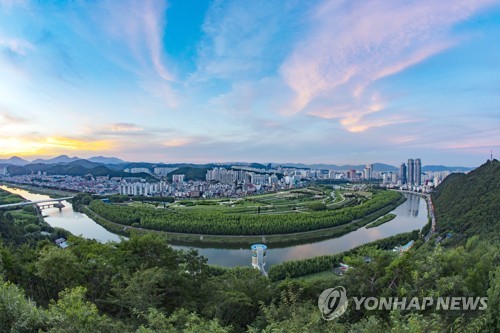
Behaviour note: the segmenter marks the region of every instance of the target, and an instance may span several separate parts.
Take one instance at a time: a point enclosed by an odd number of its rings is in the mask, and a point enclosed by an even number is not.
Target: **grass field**
[[[361,193],[354,198],[344,198],[342,194],[345,191],[335,190],[334,192],[331,186],[315,186],[313,187],[295,189],[265,194],[251,196],[243,198],[204,199],[188,200],[180,200],[168,206],[168,209],[181,212],[186,211],[204,212],[211,211],[215,211],[230,214],[255,214],[268,215],[287,213],[307,214],[316,211],[311,205],[320,203],[326,206],[320,210],[338,209],[346,204],[351,204],[358,199],[363,200],[371,195],[370,191]],[[134,202],[129,204],[135,206],[143,204]],[[164,209],[163,205],[158,205],[158,209]]]
[[[6,191],[1,190],[0,193],[0,205],[17,203],[20,202],[21,202],[25,200],[21,197],[15,194],[10,193]]]
[[[169,204],[146,202],[121,203],[108,206],[95,199],[84,211],[93,219],[110,230],[127,236],[131,233],[164,232],[176,243],[209,245],[215,244],[233,247],[255,242],[265,242],[271,244],[300,244],[309,241],[338,237],[362,227],[384,215],[401,203],[402,198],[368,214],[336,223],[322,222],[331,217],[342,216],[345,205],[350,206],[357,205],[367,200],[366,195],[358,195],[351,189],[336,190],[316,188],[296,189],[242,198],[230,198],[195,200],[182,200]],[[315,210],[311,205],[320,203],[322,211]],[[323,227],[313,228],[309,225],[323,223]],[[117,206],[128,206],[121,210]],[[347,198],[342,194],[349,193]],[[342,206],[341,212],[336,211]]]

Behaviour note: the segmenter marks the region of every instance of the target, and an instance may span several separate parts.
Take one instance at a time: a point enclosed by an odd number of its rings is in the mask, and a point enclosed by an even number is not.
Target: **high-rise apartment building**
[[[177,175],[172,175],[172,182],[176,183],[180,183],[184,182],[185,175],[183,174],[175,174]]]
[[[422,159],[419,158],[415,159],[414,172],[414,184],[417,185],[421,185],[421,160]]]
[[[367,164],[364,170],[364,178],[368,180],[372,179],[373,175],[372,176],[373,169],[373,165],[371,164]]]
[[[406,184],[407,182],[407,168],[405,163],[402,163],[400,166],[399,175],[401,183],[402,184]]]
[[[367,164],[364,171],[364,178],[369,180],[373,178],[373,164]]]
[[[422,184],[422,163],[420,157],[415,159],[409,159],[406,167],[404,163],[401,164],[400,169],[400,176],[401,184],[405,184],[414,185],[418,186]]]
[[[408,159],[407,168],[407,182],[408,184],[413,185],[414,183],[414,160],[412,159]]]

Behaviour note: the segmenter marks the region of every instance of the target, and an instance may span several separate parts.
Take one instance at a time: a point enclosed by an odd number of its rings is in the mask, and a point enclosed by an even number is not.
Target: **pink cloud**
[[[410,2],[406,1],[392,0],[383,2],[363,1],[324,1],[307,14],[311,24],[311,31],[295,44],[293,51],[280,67],[280,74],[285,83],[294,91],[295,97],[290,103],[282,108],[282,113],[288,115],[304,112],[320,117],[332,119],[338,118],[342,126],[350,131],[364,131],[370,128],[385,126],[404,119],[384,120],[383,105],[373,107],[374,85],[378,79],[399,73],[455,45],[459,39],[451,35],[450,30],[452,26],[466,19],[476,12],[496,2],[492,0],[468,1],[437,1],[427,0]],[[363,123],[363,117],[376,111],[381,119],[373,120],[368,123]],[[318,102],[321,106],[318,112]]]
[[[35,47],[29,42],[23,39],[15,38],[4,38],[0,36],[0,48],[4,48],[10,51],[11,52],[21,56],[25,56],[28,52],[35,49]]]
[[[132,132],[141,131],[144,129],[134,124],[126,123],[114,123],[109,126],[109,129],[113,132]]]

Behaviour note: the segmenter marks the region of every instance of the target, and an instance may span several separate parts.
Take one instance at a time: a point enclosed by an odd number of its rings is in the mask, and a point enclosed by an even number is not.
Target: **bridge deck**
[[[10,204],[0,205],[0,209],[3,208],[8,208],[13,207],[30,205],[42,203],[55,202],[60,202],[66,200],[68,200],[73,198],[75,197],[66,197],[62,198],[56,198],[40,200],[32,201],[25,201],[17,203]]]

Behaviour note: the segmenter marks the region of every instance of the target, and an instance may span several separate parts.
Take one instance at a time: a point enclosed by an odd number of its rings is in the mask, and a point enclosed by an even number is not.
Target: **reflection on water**
[[[288,247],[274,248],[270,244],[267,251],[267,267],[285,261],[309,258],[322,255],[333,254],[349,250],[360,245],[387,237],[421,228],[427,223],[427,206],[425,200],[417,195],[405,193],[407,200],[390,213],[397,214],[396,218],[380,226],[370,229],[362,228],[340,237],[322,241]],[[63,201],[65,207],[60,212],[58,208],[43,209],[43,215],[49,215],[45,219],[51,226],[63,228],[76,235],[80,235],[87,238],[93,238],[102,242],[113,241],[121,241],[118,236],[108,231],[83,214],[73,211],[70,203]],[[250,243],[247,247],[238,249],[204,248],[181,246],[172,246],[178,249],[187,249],[192,248],[197,249],[200,254],[208,258],[208,263],[224,266],[251,266]],[[0,188],[19,195],[29,200],[37,200],[50,199],[45,195],[36,194],[23,190],[0,186]]]
[[[116,241],[120,241],[120,237],[108,231],[88,217],[84,214],[73,211],[71,203],[62,200],[63,205],[65,206],[60,212],[58,208],[51,208],[43,209],[42,213],[45,217],[45,221],[53,227],[57,227],[65,229],[76,235],[80,235],[86,238],[95,239],[101,242]],[[20,189],[3,186],[0,186],[1,189],[6,190],[12,193],[17,194],[30,201],[51,199],[46,195],[36,194]]]
[[[281,248],[273,248],[272,245],[268,246],[266,264],[267,267],[285,261],[309,258],[317,256],[339,253],[353,248],[363,244],[405,232],[421,229],[427,222],[427,206],[425,200],[418,195],[410,194],[404,194],[407,200],[390,213],[398,215],[394,219],[378,227],[367,229],[363,227],[341,237],[312,243]],[[198,250],[200,254],[208,258],[208,263],[224,266],[234,266],[238,265],[249,266],[251,262],[249,244],[248,248],[236,249],[232,249],[194,248]],[[190,247],[182,246],[173,246],[179,249],[187,249]]]
[[[406,216],[410,216],[417,217],[419,212],[419,205],[421,197],[416,195],[412,195],[408,197],[407,201],[409,202],[408,205],[408,215]]]

